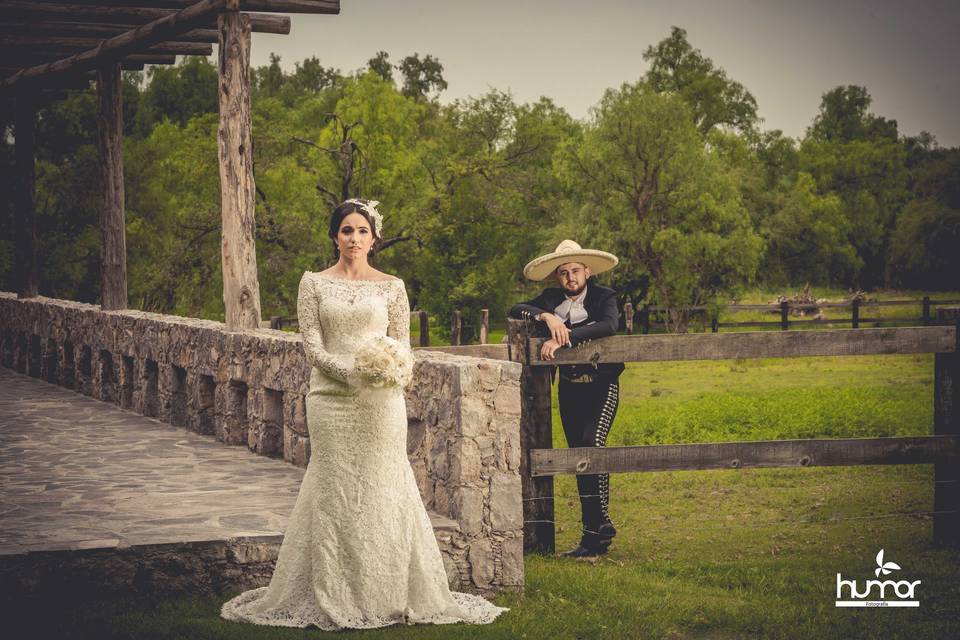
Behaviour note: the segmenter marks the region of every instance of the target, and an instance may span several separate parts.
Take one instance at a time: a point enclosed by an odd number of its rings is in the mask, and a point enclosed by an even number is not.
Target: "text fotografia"
[[[867,580],[861,591],[856,580],[845,580],[838,571],[836,588],[837,598],[835,603],[836,607],[919,607],[919,601],[915,598],[915,589],[922,581]],[[876,557],[877,565],[875,572],[878,579],[881,575],[889,575],[893,571],[902,569],[895,562],[884,562],[882,548]],[[844,594],[850,599],[844,600]]]

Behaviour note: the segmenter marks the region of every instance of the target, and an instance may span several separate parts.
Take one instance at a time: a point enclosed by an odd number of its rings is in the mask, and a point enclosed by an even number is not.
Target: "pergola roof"
[[[145,64],[173,64],[177,55],[212,55],[212,43],[218,42],[217,15],[224,10],[239,10],[248,13],[252,32],[288,34],[290,30],[290,17],[262,12],[339,14],[339,0],[92,0],[69,3],[47,0],[0,0],[0,91],[7,92],[14,88],[59,89],[76,84],[85,87],[92,71],[102,64],[119,61],[124,69],[142,69]]]

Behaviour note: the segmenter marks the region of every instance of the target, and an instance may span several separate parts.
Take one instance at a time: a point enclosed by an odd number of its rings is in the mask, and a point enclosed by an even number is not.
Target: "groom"
[[[515,305],[508,311],[511,318],[535,320],[540,334],[551,338],[543,343],[540,356],[545,360],[554,359],[557,350],[597,338],[614,335],[618,327],[619,315],[615,291],[590,281],[591,276],[613,268],[619,260],[611,253],[583,248],[573,240],[563,240],[552,253],[538,257],[526,265],[523,272],[528,279],[541,281],[553,275],[560,287],[547,288],[533,300]],[[559,365],[558,397],[561,421],[569,447],[604,446],[618,407],[619,376],[625,368],[622,362],[589,365]],[[577,475],[582,514],[583,532],[579,546],[561,555],[577,558],[605,554],[617,531],[608,517],[609,489],[609,474]]]

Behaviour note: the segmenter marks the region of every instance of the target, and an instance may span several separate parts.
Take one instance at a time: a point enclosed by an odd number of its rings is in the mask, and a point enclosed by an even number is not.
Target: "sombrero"
[[[618,264],[618,258],[612,254],[601,250],[584,249],[577,243],[566,238],[558,244],[554,252],[540,256],[532,260],[524,267],[523,272],[528,279],[538,281],[545,279],[560,265],[570,262],[580,262],[591,269],[592,274],[597,274],[610,269]]]

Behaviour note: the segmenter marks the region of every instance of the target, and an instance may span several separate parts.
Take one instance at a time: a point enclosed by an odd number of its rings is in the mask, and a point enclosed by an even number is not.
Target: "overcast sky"
[[[897,120],[901,133],[912,135],[929,130],[943,146],[960,146],[960,0],[873,1],[861,0],[667,0],[341,0],[340,15],[293,15],[290,35],[253,34],[252,66],[267,64],[270,51],[280,54],[282,67],[292,70],[294,62],[316,54],[323,64],[348,72],[364,66],[378,50],[388,51],[394,64],[411,53],[432,54],[441,61],[449,88],[441,94],[441,102],[483,94],[490,88],[510,91],[518,102],[534,101],[546,95],[577,118],[584,118],[606,88],[637,80],[647,70],[642,51],[668,36],[673,25],[686,29],[690,43],[755,95],[765,129],[780,129],[788,135],[800,138],[817,112],[822,94],[841,84],[865,85],[873,98],[872,112]]]

